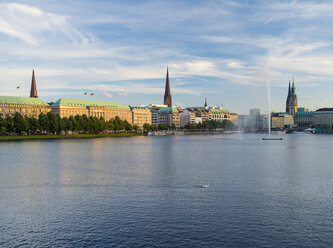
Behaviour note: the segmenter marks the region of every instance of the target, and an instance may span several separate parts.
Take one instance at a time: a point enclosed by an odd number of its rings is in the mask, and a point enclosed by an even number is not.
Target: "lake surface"
[[[333,247],[333,135],[283,135],[283,141],[262,141],[262,135],[200,135],[194,136],[144,137],[10,142],[0,142],[0,247],[6,247]],[[209,182],[210,188],[201,187]]]

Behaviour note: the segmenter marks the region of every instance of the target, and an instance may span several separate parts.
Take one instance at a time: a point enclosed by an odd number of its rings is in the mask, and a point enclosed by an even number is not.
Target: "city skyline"
[[[180,106],[202,106],[206,96],[210,105],[222,104],[226,109],[241,114],[247,114],[250,108],[260,108],[263,112],[267,112],[267,76],[271,82],[272,110],[283,111],[289,82],[294,74],[299,100],[299,106],[314,109],[330,106],[333,77],[330,70],[332,50],[331,37],[323,31],[329,24],[333,4],[323,1],[314,3],[306,1],[269,2],[265,1],[244,2],[238,1],[168,1],[142,2],[138,3],[131,1],[109,3],[105,1],[72,3],[45,1],[38,3],[31,1],[18,1],[11,3],[0,3],[4,13],[0,18],[1,58],[1,80],[0,87],[1,95],[25,96],[31,82],[31,69],[35,65],[39,96],[46,101],[54,101],[62,96],[76,98],[105,99],[133,105],[155,103],[161,103],[165,85],[165,71],[168,63],[173,104]],[[83,92],[94,92],[93,96],[85,96]]]

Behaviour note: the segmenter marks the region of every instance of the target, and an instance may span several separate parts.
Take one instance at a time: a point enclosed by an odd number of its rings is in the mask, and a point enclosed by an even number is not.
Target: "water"
[[[217,135],[211,136],[145,137],[46,141],[0,142],[0,247],[333,247],[333,167],[332,163],[333,135],[284,135],[284,141],[263,141],[261,135]],[[209,188],[201,187],[209,182]]]

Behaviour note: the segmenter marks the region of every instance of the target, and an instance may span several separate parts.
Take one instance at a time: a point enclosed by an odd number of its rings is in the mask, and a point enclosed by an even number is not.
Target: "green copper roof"
[[[229,113],[229,111],[225,109],[210,109],[209,111],[213,113]]]
[[[126,105],[120,105],[119,103],[112,101],[89,100],[83,99],[73,99],[65,98],[61,98],[57,100],[51,107],[67,106],[72,107],[82,107],[95,106],[109,108],[119,109],[123,109],[130,110],[130,107]]]
[[[165,112],[178,112],[178,109],[175,107],[163,107],[159,109],[159,111],[160,113]]]
[[[20,104],[37,105],[49,105],[40,99],[36,98],[25,97],[7,96],[0,96],[0,103],[15,104]]]
[[[297,111],[296,116],[311,116],[315,113],[312,111],[304,112],[306,111],[302,112],[298,112]]]

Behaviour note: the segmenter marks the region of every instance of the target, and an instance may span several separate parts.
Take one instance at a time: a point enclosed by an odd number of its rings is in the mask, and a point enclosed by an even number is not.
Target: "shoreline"
[[[85,134],[65,135],[37,135],[17,136],[0,136],[0,142],[7,141],[12,141],[31,140],[44,140],[65,139],[84,139],[95,138],[116,137],[128,137],[139,136],[142,134],[136,133],[115,133],[113,134]]]

